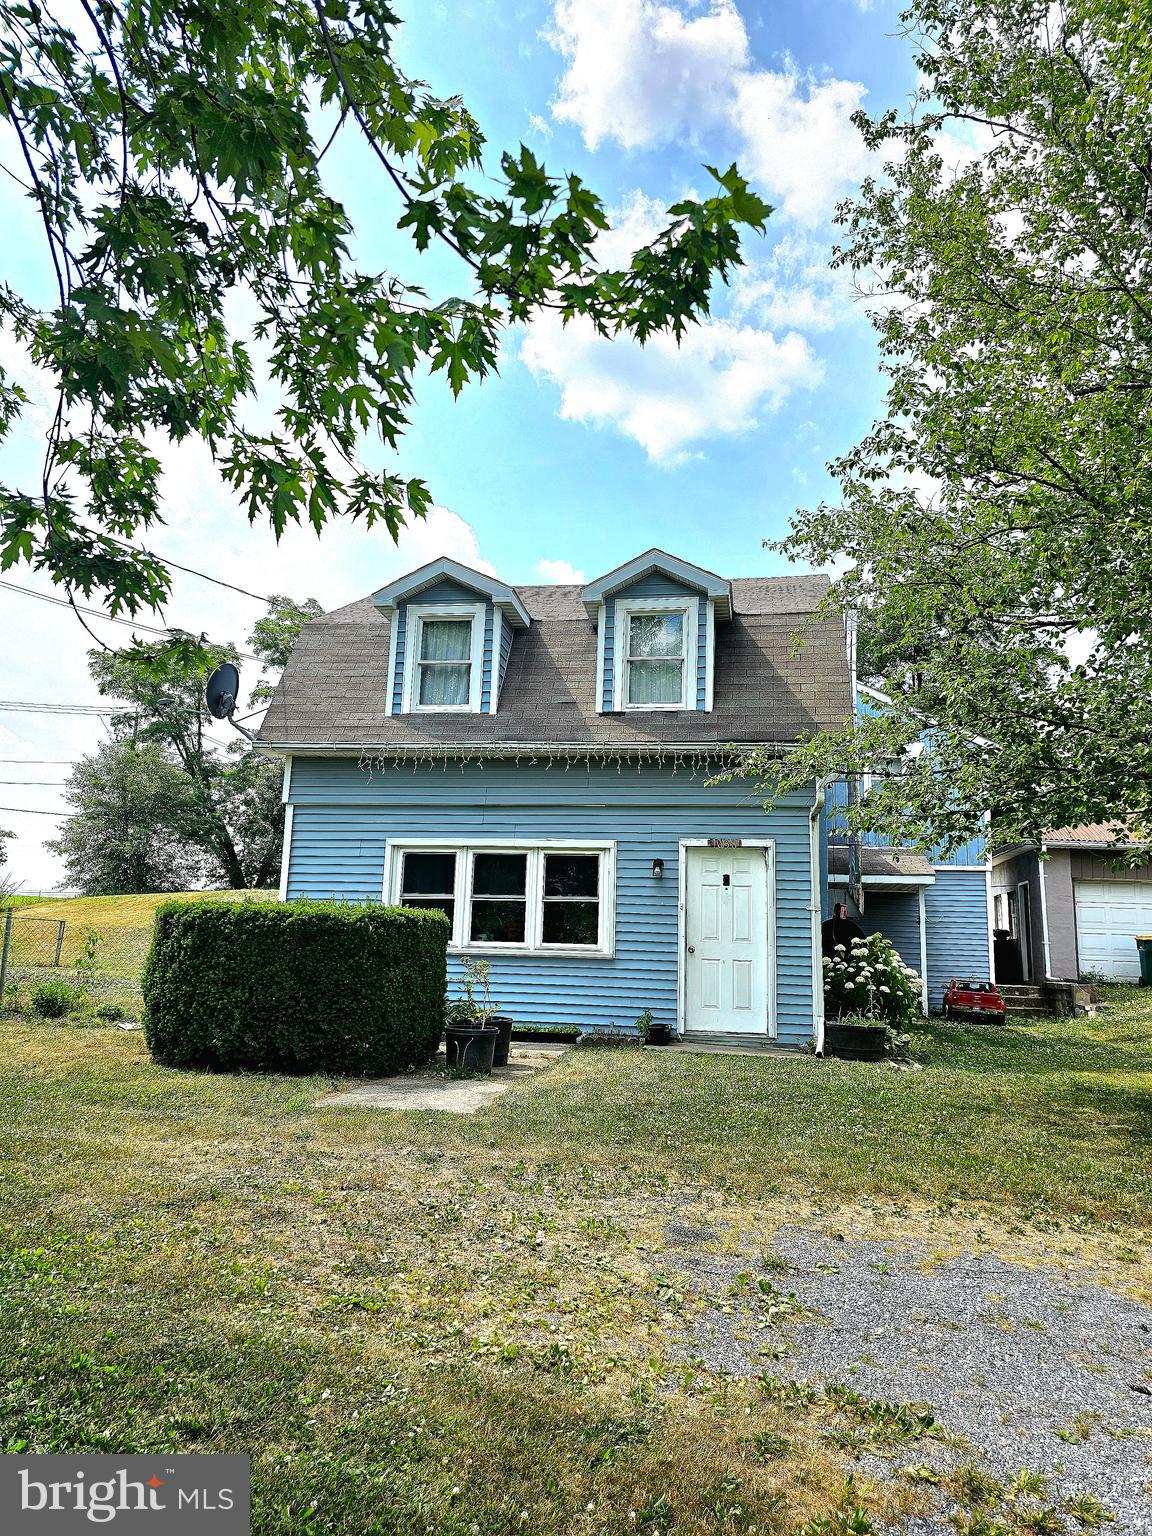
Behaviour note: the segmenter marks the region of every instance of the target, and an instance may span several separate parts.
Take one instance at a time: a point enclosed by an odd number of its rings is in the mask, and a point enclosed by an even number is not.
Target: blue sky
[[[385,534],[333,526],[321,541],[297,531],[277,547],[267,529],[249,529],[203,452],[192,444],[165,454],[168,525],[150,541],[162,552],[259,592],[285,591],[335,607],[442,552],[519,582],[592,577],[653,544],[731,576],[775,572],[784,566],[761,542],[785,533],[792,510],[835,493],[823,467],[865,431],[883,401],[872,336],[845,276],[828,272],[834,206],[869,168],[849,113],[905,104],[916,79],[890,0],[531,0],[400,4],[408,19],[397,44],[401,64],[443,95],[461,93],[485,130],[492,157],[523,140],[552,168],[576,169],[616,213],[609,258],[653,234],[668,203],[708,187],[702,163],[737,163],[776,208],[765,239],[749,238],[746,270],[682,347],[604,343],[545,322],[509,334],[499,375],[454,400],[439,378],[423,382],[401,466],[428,479],[438,510],[394,548]],[[88,639],[70,615],[0,589],[0,653],[5,657],[3,697],[80,704],[98,699],[84,665]],[[396,198],[368,153],[350,141],[328,160],[334,191],[344,199],[357,229],[356,256],[365,266],[390,268],[436,292],[454,291],[467,277],[447,250],[423,259],[395,228]],[[68,764],[104,734],[93,720],[0,713],[0,760],[0,805],[56,809]],[[260,611],[252,602],[180,576],[166,620],[240,641]],[[6,275],[27,296],[46,298],[45,265],[35,223],[9,183],[0,188]],[[48,817],[0,811],[0,824],[18,833],[9,860],[26,889],[48,888],[61,874],[41,843],[55,825]],[[0,453],[6,483],[28,482],[44,425],[36,409]],[[2,356],[35,393],[38,381],[8,345]],[[48,580],[17,568],[7,579],[50,591]],[[379,445],[365,445],[368,462],[388,462]],[[97,625],[112,644],[128,632]]]

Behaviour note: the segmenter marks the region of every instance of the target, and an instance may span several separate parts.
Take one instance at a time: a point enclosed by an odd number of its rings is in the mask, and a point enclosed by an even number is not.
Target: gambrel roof
[[[270,747],[350,750],[520,746],[624,753],[656,746],[704,748],[791,742],[821,728],[839,726],[851,716],[851,694],[843,618],[812,618],[830,583],[821,574],[731,580],[731,620],[716,627],[713,710],[597,713],[597,634],[585,608],[584,588],[570,584],[509,588],[531,622],[514,633],[496,713],[387,714],[390,615],[368,596],[306,624],[261,725],[257,742]],[[803,646],[793,655],[791,642],[800,630]]]

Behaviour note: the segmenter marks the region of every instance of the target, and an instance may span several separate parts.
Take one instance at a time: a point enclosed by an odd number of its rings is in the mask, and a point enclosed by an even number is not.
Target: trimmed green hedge
[[[327,902],[234,903],[169,901],[157,909],[153,941],[143,977],[145,1039],[157,1062],[174,1067],[387,1076],[428,1060],[436,1052],[443,1027],[448,921],[440,912]]]

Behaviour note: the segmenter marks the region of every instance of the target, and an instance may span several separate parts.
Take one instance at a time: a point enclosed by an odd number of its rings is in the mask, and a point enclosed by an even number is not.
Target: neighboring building
[[[842,782],[829,788],[826,813],[829,829],[829,870],[833,900],[845,901],[850,912],[868,932],[880,932],[894,944],[904,960],[921,976],[924,1012],[942,1007],[942,995],[952,977],[988,980],[993,974],[991,918],[991,868],[983,839],[974,839],[947,857],[940,850],[928,856],[910,849],[889,846],[875,833],[859,833],[858,886],[864,909],[860,913],[850,893],[850,853],[842,819],[848,795]],[[860,684],[854,692],[859,715],[883,709],[885,696]]]
[[[683,1033],[760,1039],[797,1046],[822,1036],[821,920],[830,912],[824,789],[814,784],[765,810],[752,784],[708,784],[729,751],[792,742],[816,729],[841,725],[854,707],[848,640],[843,622],[813,617],[829,583],[819,575],[730,581],[654,549],[587,585],[513,587],[443,558],[305,627],[259,732],[259,747],[285,755],[286,819],[282,895],[387,901],[440,908],[451,920],[450,973],[469,954],[488,957],[499,1008],[524,1023],[630,1030],[644,1010]],[[874,895],[911,964],[926,954],[929,986],[950,971],[954,902],[918,895],[922,886],[952,889],[950,869],[920,873],[912,907],[929,912],[925,943],[905,947],[903,888]],[[794,654],[791,637],[803,623],[806,641]],[[965,874],[964,897],[985,883]],[[987,967],[987,903],[981,926]]]
[[[1152,933],[1152,862],[1117,868],[1116,859],[1125,847],[1123,823],[1112,822],[1058,829],[1046,835],[1040,847],[1017,847],[994,857],[992,875],[995,929],[1012,936],[1024,981],[1076,980],[1085,975],[1128,981],[1140,979],[1135,935]]]

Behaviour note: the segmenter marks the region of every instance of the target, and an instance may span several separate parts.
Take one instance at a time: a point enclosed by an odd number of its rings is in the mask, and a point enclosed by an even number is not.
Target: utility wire
[[[144,554],[169,566],[252,599],[263,604],[269,603],[270,598],[252,592],[237,585],[182,564],[150,550],[140,548],[110,535],[103,535],[113,542],[134,553]]]
[[[30,701],[0,700],[0,712],[21,712],[97,716],[131,712],[131,705],[119,706],[69,705]]]
[[[170,630],[107,614],[101,610],[50,594],[41,592],[0,579],[0,587],[34,599],[71,610],[79,614],[85,614],[103,621],[166,638],[170,634]],[[238,659],[259,662],[259,658],[250,653],[236,652]]]
[[[0,758],[0,764],[24,765],[34,765],[73,766],[76,761],[75,759],[55,760],[16,758]]]
[[[60,819],[71,819],[79,813],[57,812],[45,810],[39,810],[23,807],[12,807],[0,806],[0,813],[11,814],[36,814],[50,816]]]
[[[20,780],[0,779],[0,784],[7,785],[15,785],[39,787],[64,787],[67,781],[36,781]]]

